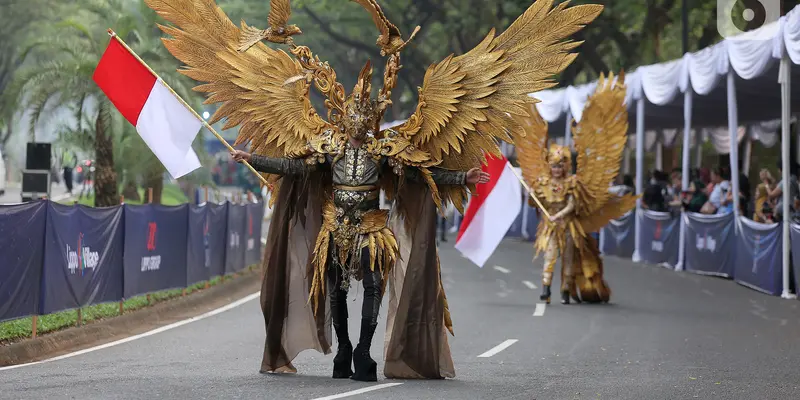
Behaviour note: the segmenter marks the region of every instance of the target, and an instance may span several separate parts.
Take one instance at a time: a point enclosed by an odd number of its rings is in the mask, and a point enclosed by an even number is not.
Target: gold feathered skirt
[[[336,257],[340,265],[345,265],[349,262],[360,261],[358,255],[364,247],[368,248],[370,256],[370,270],[374,272],[376,267],[382,272],[383,292],[391,269],[397,259],[399,251],[398,244],[392,231],[387,227],[388,215],[388,210],[377,209],[364,212],[357,223],[338,213],[333,201],[328,201],[323,210],[323,222],[314,249],[312,263],[313,276],[309,299],[316,313],[321,300],[325,299],[326,275],[330,255]],[[360,280],[362,268],[357,268],[355,278]],[[333,244],[336,251],[333,255],[330,251]]]
[[[536,256],[546,251],[550,242],[555,241],[561,254],[572,252],[571,257],[563,257],[562,260],[571,260],[572,264],[571,269],[574,275],[574,280],[567,280],[567,288],[570,292],[572,298],[578,301],[593,303],[610,301],[611,290],[603,278],[603,263],[597,241],[590,235],[586,233],[576,219],[567,217],[562,224],[555,224],[546,219],[540,222],[537,232],[537,237],[534,245],[536,249]],[[566,268],[562,264],[562,282],[565,278],[563,272]],[[568,241],[568,235],[572,239]]]

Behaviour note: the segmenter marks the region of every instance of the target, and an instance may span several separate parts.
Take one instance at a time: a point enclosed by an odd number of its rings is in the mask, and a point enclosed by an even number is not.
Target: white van
[[[2,151],[0,148],[0,196],[4,195],[5,194],[7,177],[6,172],[5,162]]]

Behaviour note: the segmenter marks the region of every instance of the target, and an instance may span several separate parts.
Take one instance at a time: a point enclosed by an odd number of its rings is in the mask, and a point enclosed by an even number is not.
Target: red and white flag
[[[125,118],[136,127],[138,133],[171,175],[176,179],[193,171],[201,166],[199,159],[191,146],[203,124],[172,92],[166,85],[116,39],[112,38],[93,75],[93,79]]]
[[[520,183],[511,168],[513,168],[505,157],[497,158],[487,156],[488,164],[482,167],[483,171],[490,174],[490,181],[485,184],[478,184],[476,190],[476,195],[471,198],[464,216],[459,232],[455,247],[467,258],[480,267],[482,267],[497,247],[521,211],[522,205],[522,193]]]

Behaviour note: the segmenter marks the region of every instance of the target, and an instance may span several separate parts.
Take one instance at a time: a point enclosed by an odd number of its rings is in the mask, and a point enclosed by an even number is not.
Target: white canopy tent
[[[657,130],[683,128],[682,166],[684,187],[688,187],[691,137],[692,128],[727,126],[732,184],[734,193],[739,193],[738,143],[740,138],[739,126],[757,124],[763,121],[780,119],[783,166],[783,179],[788,182],[790,153],[789,121],[791,111],[800,111],[800,105],[792,106],[790,98],[800,96],[800,87],[792,89],[791,80],[800,78],[800,8],[796,8],[780,19],[757,30],[736,36],[694,53],[688,53],[681,59],[641,67],[625,75],[628,92],[626,97],[632,126],[636,135],[636,193],[643,192],[643,163],[646,138],[644,129]],[[541,101],[536,110],[557,130],[572,118],[579,121],[588,96],[597,85],[593,83],[530,94]],[[789,192],[785,190],[783,202],[783,298],[791,297],[789,291]],[[640,260],[640,224],[636,224],[634,261]],[[682,225],[680,240],[680,258],[676,269],[682,269],[685,244],[684,230]],[[739,197],[734,195],[734,211],[739,214]],[[642,209],[639,201],[637,212]]]

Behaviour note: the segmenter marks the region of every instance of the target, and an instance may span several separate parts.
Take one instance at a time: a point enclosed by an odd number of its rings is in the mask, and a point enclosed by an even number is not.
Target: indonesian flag
[[[112,38],[93,75],[93,79],[119,111],[136,129],[144,141],[172,176],[176,179],[193,171],[201,166],[199,159],[191,146],[202,125],[201,121],[186,107],[166,85],[116,39]]]
[[[487,155],[488,164],[482,167],[483,171],[490,174],[490,182],[477,185],[476,194],[470,200],[461,225],[455,247],[467,258],[480,267],[482,267],[497,247],[519,214],[522,207],[522,198],[521,185],[511,168],[513,168],[505,157],[497,159]]]

